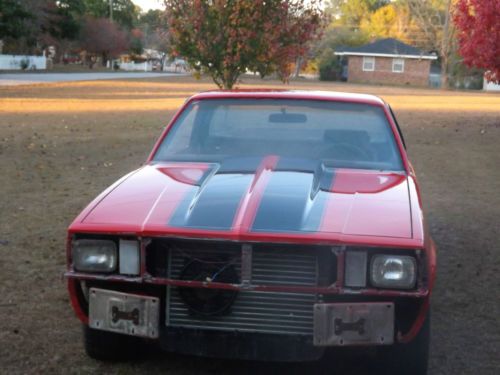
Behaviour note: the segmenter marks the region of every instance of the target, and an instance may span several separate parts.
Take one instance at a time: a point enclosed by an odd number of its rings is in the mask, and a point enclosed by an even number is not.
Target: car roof
[[[359,103],[380,106],[385,105],[385,102],[380,98],[374,95],[328,91],[291,90],[262,89],[258,90],[253,89],[249,90],[216,90],[203,92],[193,95],[189,100],[220,99],[229,99],[242,98],[249,99],[253,98],[258,99],[283,99],[306,100],[320,100]]]

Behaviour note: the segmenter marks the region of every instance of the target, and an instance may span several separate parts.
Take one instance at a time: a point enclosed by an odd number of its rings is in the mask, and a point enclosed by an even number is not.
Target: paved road
[[[144,78],[172,76],[179,75],[178,73],[165,73],[143,72],[90,72],[88,73],[12,73],[0,74],[0,86],[7,86],[33,84],[39,83],[54,82],[79,81],[116,79],[131,78]]]

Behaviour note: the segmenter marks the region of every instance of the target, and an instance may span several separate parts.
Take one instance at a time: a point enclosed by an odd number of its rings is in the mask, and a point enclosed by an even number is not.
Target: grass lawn
[[[119,177],[140,165],[148,155],[154,142],[177,108],[193,93],[216,88],[208,79],[199,81],[184,77],[46,84],[0,88],[0,280],[0,373],[149,373],[161,371],[173,374],[287,373],[291,372],[310,373],[318,369],[313,365],[281,365],[212,360],[157,354],[136,363],[117,364],[96,362],[86,357],[83,351],[80,326],[70,307],[62,275],[65,269],[65,230],[73,218],[94,196]],[[370,86],[300,81],[284,86],[277,82],[245,78],[241,88],[262,87],[345,91],[377,94],[391,104],[404,131],[410,155],[420,180],[431,230],[439,249],[438,281],[433,300],[433,338],[431,352],[431,374],[497,374],[500,364],[498,349],[500,342],[498,287],[500,283],[500,253],[498,249],[500,206],[500,95],[477,92],[460,92],[410,88]],[[370,374],[370,363],[347,356],[339,374]]]

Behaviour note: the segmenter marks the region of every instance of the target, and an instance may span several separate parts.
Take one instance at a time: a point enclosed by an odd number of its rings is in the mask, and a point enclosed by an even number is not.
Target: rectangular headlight
[[[371,260],[371,268],[370,275],[372,286],[383,288],[406,289],[410,289],[414,287],[416,282],[416,276],[417,272],[416,267],[416,259],[410,256],[386,255],[378,254],[380,255],[374,255]]]
[[[106,273],[113,272],[117,266],[117,251],[115,242],[110,240],[79,239],[73,242],[72,254],[74,267],[77,271],[92,272],[101,272]]]

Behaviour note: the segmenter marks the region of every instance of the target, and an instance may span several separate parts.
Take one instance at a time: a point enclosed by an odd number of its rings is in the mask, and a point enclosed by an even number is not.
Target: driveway
[[[31,84],[54,82],[80,81],[101,80],[132,78],[145,78],[162,77],[182,75],[178,73],[166,73],[144,72],[91,72],[87,73],[12,73],[0,74],[0,86],[11,86]]]

